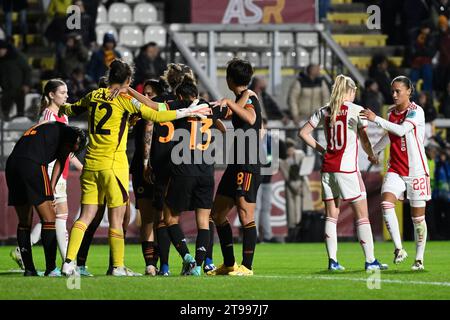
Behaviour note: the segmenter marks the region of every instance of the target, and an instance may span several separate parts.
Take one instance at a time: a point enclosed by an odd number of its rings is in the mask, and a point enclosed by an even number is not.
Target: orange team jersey
[[[78,115],[87,111],[89,115],[89,142],[85,159],[84,170],[98,171],[109,169],[128,169],[128,160],[126,155],[126,151],[128,131],[128,115],[134,113],[140,113],[144,119],[151,121],[158,122],[173,121],[176,117],[176,111],[164,111],[158,112],[141,103],[134,98],[126,94],[122,94],[111,100],[108,99],[110,92],[108,88],[101,88],[91,92],[74,104],[61,106],[60,112],[69,116]]]

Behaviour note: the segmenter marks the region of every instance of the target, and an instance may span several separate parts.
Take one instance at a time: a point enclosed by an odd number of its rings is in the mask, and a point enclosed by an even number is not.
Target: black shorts
[[[214,176],[172,176],[169,183],[166,198],[166,203],[169,207],[177,212],[190,211],[199,208],[206,209],[210,209],[212,208],[214,192]]]
[[[156,171],[154,184],[150,184],[144,179],[143,174],[132,173],[132,182],[134,193],[136,199],[136,203],[135,207],[138,209],[137,199],[149,199],[153,201],[152,206],[158,210],[162,210],[168,182],[170,176],[166,170],[161,171]]]
[[[41,165],[24,158],[12,158],[10,157],[7,162],[5,172],[8,189],[8,204],[11,206],[32,205],[36,206],[46,201],[53,201],[54,199],[53,192],[51,188],[50,180],[47,169],[47,165]]]
[[[235,200],[240,197],[243,196],[248,203],[256,203],[258,189],[261,182],[261,178],[260,174],[256,174],[244,171],[241,171],[239,167],[231,166],[229,165],[226,169],[221,179],[218,187],[217,194],[224,196],[229,197]]]

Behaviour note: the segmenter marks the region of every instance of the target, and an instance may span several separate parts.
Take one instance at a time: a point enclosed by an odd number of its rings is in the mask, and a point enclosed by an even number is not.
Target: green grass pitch
[[[102,245],[95,245],[91,249],[88,261],[89,270],[96,275],[91,278],[81,278],[79,289],[68,289],[66,278],[23,277],[9,256],[10,247],[0,247],[0,299],[112,299],[193,300],[197,299],[208,300],[255,300],[354,299],[450,299],[450,242],[428,242],[425,259],[425,272],[410,272],[415,252],[414,242],[406,242],[405,247],[410,256],[402,265],[392,264],[393,250],[392,242],[375,243],[376,257],[389,265],[389,270],[376,274],[368,274],[363,270],[364,264],[363,253],[358,243],[354,242],[339,243],[338,255],[340,263],[346,267],[345,272],[331,273],[326,270],[327,260],[324,244],[262,244],[257,246],[254,266],[255,276],[251,277],[180,277],[181,260],[171,247],[171,277],[139,277],[117,278],[104,276],[108,261],[109,247]],[[126,264],[135,271],[143,272],[144,268],[140,245],[126,245]],[[43,248],[38,246],[33,248],[35,264],[40,271],[44,267]],[[220,246],[216,245],[214,249],[215,263],[221,263]],[[236,256],[240,256],[241,246],[236,244],[235,251]],[[191,253],[194,245],[190,245]]]

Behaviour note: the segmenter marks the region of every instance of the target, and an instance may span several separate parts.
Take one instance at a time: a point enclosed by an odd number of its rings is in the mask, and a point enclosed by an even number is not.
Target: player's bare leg
[[[399,225],[395,210],[395,203],[397,202],[397,198],[394,194],[389,192],[382,193],[382,202],[381,204],[383,212],[383,217],[388,231],[390,235],[395,247],[394,254],[394,263],[398,264],[404,261],[407,257],[407,253],[403,248],[400,233]]]
[[[337,256],[337,225],[338,217],[340,212],[339,208],[340,204],[340,200],[337,198],[330,200],[324,201],[326,214],[325,231],[324,237],[329,260],[328,268],[329,270],[338,271],[345,270],[345,268],[338,263]]]

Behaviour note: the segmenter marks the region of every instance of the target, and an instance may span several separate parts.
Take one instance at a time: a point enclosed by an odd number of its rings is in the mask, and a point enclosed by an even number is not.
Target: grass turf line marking
[[[252,277],[263,278],[286,279],[312,280],[337,280],[348,281],[363,282],[367,282],[367,278],[358,278],[344,277],[322,276],[292,276],[260,275],[255,275]],[[389,283],[402,284],[409,285],[407,284],[418,285],[424,285],[439,286],[450,287],[450,282],[438,282],[416,281],[401,280],[385,279],[380,279],[380,283]]]

